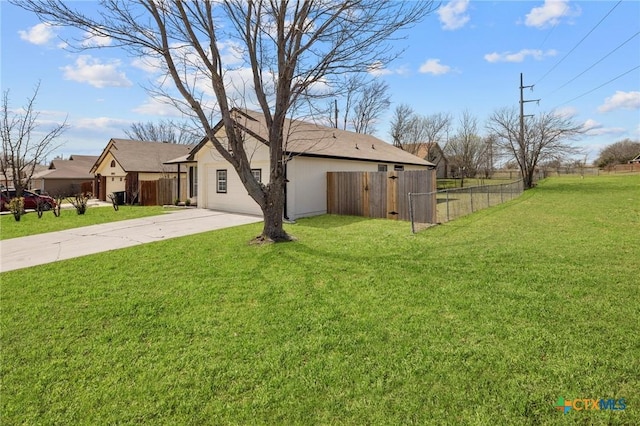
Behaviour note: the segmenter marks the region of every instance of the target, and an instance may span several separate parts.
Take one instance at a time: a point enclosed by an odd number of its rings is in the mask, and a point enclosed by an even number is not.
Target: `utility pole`
[[[524,118],[533,115],[524,115],[524,104],[527,102],[539,102],[541,99],[529,100],[524,99],[523,91],[525,88],[529,88],[533,90],[534,85],[524,86],[523,77],[523,73],[520,73],[520,124],[519,143],[521,152],[521,156],[524,149]],[[524,160],[524,158],[521,159]]]

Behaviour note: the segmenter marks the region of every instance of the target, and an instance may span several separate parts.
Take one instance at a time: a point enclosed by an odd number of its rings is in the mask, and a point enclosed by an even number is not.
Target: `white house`
[[[288,120],[285,124],[285,153],[286,159],[285,218],[292,220],[302,217],[325,214],[327,210],[327,171],[371,171],[420,170],[434,168],[433,164],[372,136],[322,126],[297,120]],[[261,209],[248,194],[233,167],[216,151],[211,142],[205,139],[192,150],[185,162],[197,162],[197,207],[240,213],[262,215]],[[267,143],[267,128],[261,113],[235,109],[231,111],[237,126],[246,136],[245,146],[255,177],[264,183],[269,177],[269,155]],[[226,138],[221,121],[215,128],[216,134],[223,142]]]

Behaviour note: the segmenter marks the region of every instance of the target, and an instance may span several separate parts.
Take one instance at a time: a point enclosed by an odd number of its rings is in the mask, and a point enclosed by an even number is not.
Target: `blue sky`
[[[635,0],[611,1],[471,1],[442,1],[440,9],[406,33],[407,38],[397,43],[398,48],[406,49],[399,59],[378,74],[390,87],[392,106],[378,125],[377,137],[390,142],[388,123],[397,104],[405,103],[421,114],[450,113],[454,118],[454,128],[465,109],[478,119],[480,134],[484,133],[483,123],[492,112],[503,107],[518,107],[520,78],[523,72],[525,85],[535,85],[533,91],[525,90],[525,99],[540,99],[539,103],[526,103],[525,113],[532,114],[554,110],[570,115],[589,131],[576,142],[593,161],[602,147],[625,138],[640,140],[640,2]],[[2,91],[9,90],[11,107],[22,107],[39,80],[41,82],[36,106],[45,129],[48,122],[59,122],[67,117],[70,128],[60,139],[66,144],[56,153],[66,157],[72,154],[99,154],[110,138],[123,137],[131,123],[182,118],[171,107],[155,102],[143,88],[152,77],[139,61],[114,48],[73,52],[64,49],[60,38],[68,30],[41,25],[35,16],[1,0],[1,57],[0,72]]]

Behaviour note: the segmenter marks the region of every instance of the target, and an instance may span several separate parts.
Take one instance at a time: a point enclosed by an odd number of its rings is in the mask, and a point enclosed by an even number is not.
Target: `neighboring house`
[[[640,154],[639,154],[631,160],[629,162],[630,164],[639,163],[640,163]]]
[[[84,191],[93,193],[93,182],[94,176],[90,171],[92,167],[97,160],[99,156],[71,155],[68,160],[56,159],[52,161],[47,169],[34,174],[32,178],[31,189],[37,191],[51,195],[71,196],[79,193]]]
[[[287,181],[285,189],[285,218],[292,220],[301,217],[324,214],[327,210],[327,171],[380,171],[433,169],[434,165],[372,136],[317,125],[297,120],[286,120],[284,134],[288,135],[284,154],[289,158],[284,167]],[[199,207],[240,213],[262,215],[261,209],[248,194],[234,168],[216,151],[211,142],[205,138],[189,155],[185,161],[195,161],[197,165],[198,184],[197,195]],[[269,182],[269,153],[267,143],[267,128],[261,113],[234,109],[232,114],[238,128],[246,136],[245,149],[251,161],[251,167],[255,177],[265,184]],[[223,141],[227,139],[221,122],[215,126],[216,136]]]
[[[434,142],[431,143],[425,142],[413,143],[403,145],[402,149],[436,165],[436,177],[439,179],[447,178],[448,174],[448,161],[444,153],[439,144]]]
[[[14,188],[13,176],[14,178],[14,169],[8,169],[0,171],[0,185],[5,188]],[[34,175],[42,171],[47,170],[47,166],[43,165],[37,164],[34,169]],[[26,182],[24,189],[30,188],[31,181]],[[23,179],[26,177],[24,172],[20,175]]]
[[[142,181],[157,181],[163,178],[167,179],[186,180],[186,173],[181,172],[178,174],[178,165],[162,163],[181,156],[187,155],[194,145],[185,145],[160,142],[141,141],[120,139],[111,139],[94,164],[90,171],[95,175],[94,186],[97,195],[100,200],[107,200],[108,195],[114,193],[139,194]]]

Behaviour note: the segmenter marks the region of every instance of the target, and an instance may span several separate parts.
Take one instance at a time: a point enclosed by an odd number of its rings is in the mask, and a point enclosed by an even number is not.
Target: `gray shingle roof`
[[[285,120],[285,152],[295,155],[348,159],[413,165],[434,166],[433,164],[370,135],[357,133],[319,125],[299,120]],[[255,111],[243,110],[234,110],[232,113],[239,126],[266,144],[268,132],[263,115]],[[192,151],[192,155],[204,145],[204,140]]]
[[[34,178],[57,179],[84,179],[89,180],[93,179],[93,174],[89,173],[92,167],[99,157],[98,156],[76,155],[72,155],[68,160],[54,159],[51,163],[48,169],[34,175]]]
[[[165,165],[164,162],[189,154],[194,145],[187,145],[157,142],[129,140],[125,139],[111,139],[98,161],[102,161],[107,151],[110,152],[123,169],[127,172],[146,172],[150,173],[169,172],[173,172],[177,171],[177,165]],[[98,167],[96,162],[94,168]]]

